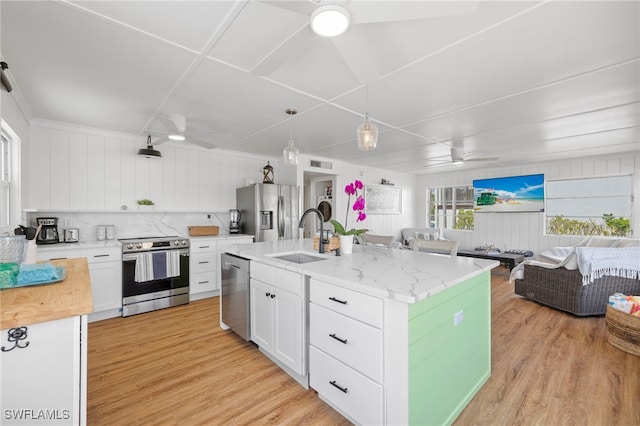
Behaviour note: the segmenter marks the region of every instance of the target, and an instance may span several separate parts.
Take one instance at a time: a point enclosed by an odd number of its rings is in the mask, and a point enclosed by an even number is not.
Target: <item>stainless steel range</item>
[[[122,316],[124,317],[178,305],[189,303],[189,262],[190,240],[176,236],[121,239],[123,256],[122,283],[123,303]]]

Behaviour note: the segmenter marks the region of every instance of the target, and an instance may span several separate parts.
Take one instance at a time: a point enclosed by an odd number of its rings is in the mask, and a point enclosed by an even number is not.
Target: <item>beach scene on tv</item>
[[[474,193],[474,212],[540,212],[544,211],[544,174],[531,175],[506,177],[476,180],[473,181]]]

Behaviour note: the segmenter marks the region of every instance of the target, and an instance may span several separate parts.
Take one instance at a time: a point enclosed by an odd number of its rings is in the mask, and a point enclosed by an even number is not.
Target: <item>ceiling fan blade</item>
[[[380,78],[380,74],[377,69],[376,65],[371,58],[354,29],[352,29],[339,36],[332,39],[335,46],[341,55],[343,59],[359,83],[364,84],[368,84]]]
[[[278,46],[264,58],[251,70],[251,74],[262,76],[269,76],[290,60],[299,56],[308,51],[311,45],[317,40],[317,36],[312,32],[308,25],[306,25]]]
[[[210,142],[190,137],[187,137],[187,141],[194,144],[201,146],[207,149],[211,149],[219,147],[218,146]]]
[[[166,136],[164,136],[153,142],[152,141],[152,145],[159,145],[168,141],[170,139]]]
[[[354,23],[359,24],[363,23],[394,22],[411,20],[426,19],[447,16],[453,16],[473,13],[479,7],[480,1],[395,1],[377,2],[353,0],[346,6]]]

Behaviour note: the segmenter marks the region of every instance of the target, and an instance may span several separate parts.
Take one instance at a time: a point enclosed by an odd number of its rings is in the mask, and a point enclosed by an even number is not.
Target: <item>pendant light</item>
[[[151,144],[151,136],[149,135],[147,140],[147,144],[146,148],[140,149],[138,151],[138,155],[143,156],[147,158],[161,158],[162,156],[161,152],[157,150],[155,150]]]
[[[299,153],[299,149],[294,145],[292,129],[292,117],[298,112],[294,109],[288,109],[285,111],[290,117],[290,138],[288,144],[283,151],[283,158],[285,164],[294,165],[298,165]]]
[[[365,115],[365,119],[364,123],[360,125],[357,129],[357,134],[358,148],[363,151],[367,151],[375,149],[377,145],[378,135],[378,130],[377,126],[370,121],[368,111]],[[368,85],[366,90],[367,104],[367,110],[368,108]]]

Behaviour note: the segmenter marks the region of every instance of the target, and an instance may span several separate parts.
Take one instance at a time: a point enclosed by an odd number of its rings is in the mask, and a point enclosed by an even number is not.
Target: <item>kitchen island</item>
[[[87,315],[94,310],[87,258],[75,258],[50,262],[57,267],[64,267],[66,271],[65,279],[57,283],[0,290],[0,369],[1,373],[0,394],[0,412],[2,416],[1,424],[18,424],[77,425],[86,424],[86,393]]]
[[[355,246],[352,254],[340,256],[313,253],[311,240],[287,240],[235,246],[227,252],[250,260],[262,270],[266,267],[300,274],[305,277],[308,319],[309,383],[323,399],[352,421],[362,424],[451,424],[490,376],[491,369],[490,298],[490,270],[499,265],[496,261],[459,257],[450,257],[410,251],[367,246]],[[318,258],[295,257],[300,253]],[[282,283],[272,282],[274,290]],[[302,258],[309,263],[297,263]],[[293,255],[284,260],[278,257]]]

